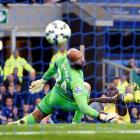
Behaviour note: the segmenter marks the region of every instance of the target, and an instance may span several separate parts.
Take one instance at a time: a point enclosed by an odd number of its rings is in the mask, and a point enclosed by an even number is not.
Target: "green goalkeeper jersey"
[[[43,79],[46,81],[48,81],[53,75],[57,73],[56,83],[54,87],[48,96],[45,96],[41,103],[38,106],[43,113],[44,111],[47,115],[49,111],[49,114],[52,113],[54,108],[60,108],[65,110],[69,110],[73,109],[76,111],[73,120],[73,122],[80,122],[81,117],[83,113],[89,115],[93,117],[97,117],[99,116],[99,112],[92,108],[88,105],[89,94],[87,89],[85,88],[84,83],[83,74],[82,70],[78,70],[71,68],[69,61],[66,56],[59,58],[54,64],[50,66],[46,73],[43,75]],[[45,109],[48,108],[50,109]]]
[[[70,67],[69,61],[68,60],[66,56],[64,56],[57,60],[54,64],[49,67],[48,71],[44,74],[43,79],[47,81],[49,79],[55,74],[57,73],[56,79],[56,83],[55,86],[58,90],[58,94],[62,95],[60,96],[68,100],[70,100],[74,101],[73,93],[77,94],[81,92],[85,92],[87,93],[86,89],[84,87],[84,83],[83,74],[82,70],[76,70]]]

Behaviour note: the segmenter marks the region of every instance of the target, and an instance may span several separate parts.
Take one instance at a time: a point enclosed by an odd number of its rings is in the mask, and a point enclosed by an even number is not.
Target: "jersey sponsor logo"
[[[78,86],[75,87],[75,92],[78,93],[80,93],[82,91],[82,87]]]

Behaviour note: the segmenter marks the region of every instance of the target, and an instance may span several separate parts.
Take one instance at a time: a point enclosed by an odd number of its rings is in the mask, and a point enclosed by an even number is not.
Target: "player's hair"
[[[116,80],[120,79],[119,75],[118,77],[113,77],[111,80],[112,83],[115,79]]]

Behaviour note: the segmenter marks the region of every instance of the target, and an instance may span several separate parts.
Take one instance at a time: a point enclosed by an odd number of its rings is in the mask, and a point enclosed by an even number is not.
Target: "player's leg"
[[[53,114],[54,110],[57,109],[61,109],[67,111],[69,111],[77,109],[77,107],[74,103],[63,98],[58,94],[59,91],[54,87],[48,95],[44,97],[41,101],[37,106],[36,110],[31,114],[26,116],[22,119],[21,120],[23,121],[19,121],[25,124],[30,124],[39,123],[44,117],[48,115]]]
[[[21,125],[26,124],[34,124],[39,122],[46,116],[37,108],[30,114],[25,116],[21,119],[17,121],[10,123],[8,124],[10,125],[14,124],[18,125],[23,124]]]
[[[81,121],[81,119],[84,114],[85,113],[82,113],[78,108],[75,112],[75,114],[72,121],[73,125],[75,123],[80,123]]]
[[[30,114],[15,122],[13,123],[18,124],[34,124],[39,122],[47,115],[45,115],[37,108],[33,111],[34,112]]]
[[[127,105],[122,99],[122,95],[121,94],[117,96],[116,99],[115,104],[116,108],[116,112],[121,116],[125,116],[127,113]]]
[[[17,121],[10,123],[11,124],[33,124],[38,123],[46,116],[53,113],[54,112],[54,108],[53,107],[49,105],[49,98],[52,98],[50,97],[51,95],[52,90],[50,93],[43,98],[34,111],[30,114]]]
[[[124,102],[125,103],[135,102],[135,97],[133,93],[124,93],[126,94],[122,94],[118,95],[119,100]]]

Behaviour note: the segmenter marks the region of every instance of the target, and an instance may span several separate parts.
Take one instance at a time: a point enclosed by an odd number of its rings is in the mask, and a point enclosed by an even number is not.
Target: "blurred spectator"
[[[16,78],[12,73],[11,75],[8,75],[5,81],[4,82],[4,83],[6,87],[7,90],[8,86],[16,86],[16,84],[20,83],[20,82],[17,76]]]
[[[140,114],[139,112],[138,117],[136,123],[140,123]]]
[[[5,106],[3,106],[2,111],[3,116],[8,117],[6,118],[10,117],[13,117],[13,98],[9,97],[7,97],[5,101]]]
[[[29,91],[29,86],[32,82],[36,80],[36,73],[35,72],[31,72],[30,74],[29,72],[29,77],[25,77],[23,78],[22,87],[22,92],[23,90],[25,94],[26,93]]]
[[[22,87],[20,82],[18,82],[15,86],[15,91],[18,93],[22,92]]]
[[[15,101],[15,105],[19,108],[20,108],[24,105],[22,104],[27,104],[28,102],[29,95],[28,92],[22,92],[22,87],[20,83],[19,83],[15,86],[16,96]]]
[[[2,115],[2,110],[0,108],[0,124],[5,124],[7,119],[6,118],[6,117]]]
[[[138,65],[135,59],[131,59],[130,58],[128,67],[132,69],[131,74],[132,81],[136,83],[136,85],[137,83],[139,87],[140,85],[140,68],[138,68]]]
[[[29,78],[30,82],[37,80],[36,79],[36,73],[35,72],[31,72],[29,75]]]
[[[30,112],[30,105],[28,104],[24,104],[23,107],[23,116],[28,115]]]
[[[4,103],[4,98],[6,95],[6,88],[4,84],[1,84],[0,87],[0,107],[2,107]]]
[[[138,118],[138,111],[137,107],[132,107],[131,110],[130,114],[131,118],[131,122],[133,123],[137,123],[136,122]]]
[[[138,65],[135,59],[133,58],[129,60],[128,67],[134,70],[138,73],[140,73],[140,68],[139,70]]]
[[[3,97],[1,93],[0,95],[0,109],[2,107],[3,103]]]
[[[50,90],[50,86],[47,82],[44,86],[43,91],[43,92],[45,96]]]
[[[1,65],[0,66],[0,83],[2,81],[3,77],[3,71]]]
[[[5,105],[7,98],[11,98],[12,99],[12,103],[15,104],[14,100],[15,102],[14,98],[15,100],[16,94],[16,93],[13,85],[9,86],[8,85],[8,90],[7,90],[6,94],[3,95],[3,104],[5,107],[6,103]]]
[[[8,117],[6,123],[7,124],[13,122],[14,120],[12,117]]]
[[[40,103],[41,99],[42,98],[37,98],[35,101],[35,106],[36,106]]]
[[[6,93],[6,88],[4,84],[1,84],[0,87],[0,94],[5,95]]]
[[[16,107],[14,107],[12,111],[13,115],[13,117],[14,121],[18,120],[18,108]]]
[[[14,85],[9,85],[8,88],[7,92],[7,96],[12,97],[14,99],[16,92],[14,88]]]
[[[13,74],[12,74],[14,78],[14,84],[15,84],[20,81],[20,80],[18,76],[18,68],[16,67],[15,66],[14,70]]]
[[[14,86],[14,78],[12,74],[10,75],[8,75],[5,81],[4,82],[4,83],[7,89],[9,85],[10,86]]]
[[[23,58],[21,57],[19,52],[20,51],[16,50],[11,54],[10,58],[7,59],[5,63],[4,70],[4,80],[6,80],[6,78],[9,74],[10,75],[17,72],[17,75],[20,81],[22,81],[23,73],[23,71],[24,69],[30,72],[31,73],[35,73],[35,71],[31,65]],[[15,68],[16,68],[16,72],[15,72]]]

